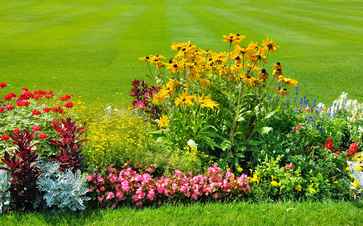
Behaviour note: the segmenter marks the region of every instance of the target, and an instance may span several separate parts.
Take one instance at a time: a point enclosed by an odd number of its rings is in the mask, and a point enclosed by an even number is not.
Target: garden
[[[277,219],[290,224],[330,223],[330,216],[339,224],[360,224],[361,218],[363,178],[363,104],[358,90],[327,93],[328,85],[320,84],[326,93],[323,100],[319,100],[308,86],[307,77],[295,76],[284,55],[279,61],[280,50],[284,48],[275,38],[267,37],[260,40],[251,40],[248,33],[240,34],[227,32],[208,38],[211,43],[221,42],[216,46],[203,41],[196,45],[193,40],[171,41],[168,47],[156,45],[151,48],[152,53],[161,49],[162,55],[149,53],[144,49],[132,64],[142,66],[146,75],[133,74],[129,79],[122,80],[122,88],[106,98],[91,97],[89,91],[83,97],[74,92],[80,87],[58,89],[52,82],[58,75],[48,78],[50,86],[26,85],[9,77],[0,77],[0,204],[1,218],[12,224],[30,220],[38,224],[106,224],[106,219],[123,224],[166,223],[224,224],[229,223],[261,224],[253,216],[269,209],[272,214],[264,216],[264,222],[275,224]],[[114,91],[112,83],[109,88],[103,87],[93,93],[101,96],[102,88],[106,94]],[[89,9],[105,7],[110,10],[106,4]],[[163,218],[168,212],[171,218]]]

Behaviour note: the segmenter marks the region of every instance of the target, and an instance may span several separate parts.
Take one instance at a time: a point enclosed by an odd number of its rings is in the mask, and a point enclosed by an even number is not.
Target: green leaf
[[[223,151],[225,151],[231,148],[232,146],[231,142],[228,140],[224,140],[221,144],[220,146]]]
[[[250,145],[256,146],[261,144],[264,142],[262,141],[249,140],[248,143]]]
[[[235,153],[235,157],[236,156],[240,158],[245,158],[245,155],[241,153]]]
[[[267,134],[274,129],[271,127],[263,127],[262,130],[263,131],[259,134],[263,135]]]

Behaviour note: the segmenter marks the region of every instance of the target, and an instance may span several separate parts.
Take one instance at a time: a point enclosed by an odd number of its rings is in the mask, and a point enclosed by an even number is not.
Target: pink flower
[[[104,195],[100,196],[102,197],[98,197],[99,202],[102,203],[103,199],[104,199]]]
[[[147,197],[149,200],[153,200],[155,195],[155,193],[153,189],[149,190]]]
[[[145,105],[142,101],[138,101],[140,102],[137,102],[136,106],[142,108],[146,107],[145,106]]]
[[[111,183],[113,183],[117,182],[117,177],[116,176],[112,176],[110,180]]]
[[[87,175],[87,179],[88,181],[92,181],[93,178],[92,175]]]
[[[114,193],[113,192],[109,192],[106,198],[106,200],[112,199],[114,197]]]
[[[117,192],[116,193],[116,197],[120,199],[122,199],[123,196],[121,192],[119,191]]]
[[[90,188],[89,191],[90,193],[94,191],[93,188]]]
[[[129,184],[126,180],[122,182],[122,187],[123,191],[128,192],[130,189]]]
[[[112,173],[116,172],[116,170],[114,168],[110,167],[109,166],[108,171]]]
[[[21,132],[21,130],[17,128],[13,131],[14,135],[16,135]]]
[[[43,139],[47,138],[47,134],[40,134],[42,133],[38,134],[38,139]]]
[[[1,139],[5,141],[10,139],[10,136],[6,134],[5,134],[1,136]]]
[[[42,129],[37,125],[32,127],[33,131],[40,131]]]
[[[35,110],[32,111],[32,115],[40,115],[42,113],[40,111],[35,109]]]

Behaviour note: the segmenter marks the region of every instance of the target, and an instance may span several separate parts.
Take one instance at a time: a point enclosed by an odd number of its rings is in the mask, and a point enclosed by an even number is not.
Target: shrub
[[[297,81],[292,79],[283,77],[281,63],[275,63],[271,78],[265,67],[267,55],[274,52],[278,47],[273,41],[268,39],[263,41],[262,47],[251,41],[247,48],[238,45],[246,37],[236,34],[231,34],[227,36],[223,36],[223,40],[229,43],[229,49],[227,53],[215,53],[209,50],[203,50],[197,51],[197,47],[189,43],[173,43],[172,50],[178,51],[174,58],[165,63],[161,60],[166,58],[160,55],[139,58],[146,61],[149,67],[152,63],[156,69],[155,73],[149,71],[154,78],[156,87],[160,88],[157,94],[153,96],[153,103],[162,106],[164,116],[160,120],[159,126],[163,127],[162,134],[176,146],[183,150],[189,140],[193,140],[198,146],[198,151],[205,155],[211,156],[224,169],[230,169],[236,172],[245,165],[244,152],[250,144],[254,144],[254,136],[268,134],[273,128],[266,126],[267,120],[274,114],[277,102],[287,94],[287,87],[297,86]]]

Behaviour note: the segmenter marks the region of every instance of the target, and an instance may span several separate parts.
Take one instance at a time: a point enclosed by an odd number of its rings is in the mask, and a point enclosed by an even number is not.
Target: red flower
[[[298,125],[295,127],[295,131],[299,131],[302,127],[301,125]]]
[[[73,102],[68,102],[63,106],[67,108],[72,108],[73,106]]]
[[[32,115],[39,115],[42,113],[38,110],[36,109],[32,111]]]
[[[335,154],[338,155],[342,153],[340,151],[336,151]]]
[[[35,131],[40,131],[42,129],[37,125],[35,126],[34,126],[31,128]]]
[[[14,109],[14,106],[10,104],[9,104],[5,106],[7,107],[6,108],[8,111]]]
[[[65,95],[64,97],[60,97],[59,99],[65,101],[72,98],[70,95]]]
[[[293,166],[291,162],[290,164],[286,164],[285,168],[286,170],[293,169]]]
[[[16,135],[21,132],[21,130],[17,128],[13,131],[14,135]]]
[[[38,135],[38,139],[43,139],[47,138],[47,134],[43,134],[39,133]]]
[[[44,110],[42,111],[49,113],[49,110],[50,112],[51,108],[46,107],[42,109]]]
[[[324,146],[325,147],[332,151],[333,153],[333,142],[331,141],[331,137],[328,137],[328,142],[327,140]]]
[[[318,144],[321,149],[322,147],[322,145],[320,144]]]
[[[30,103],[31,102],[27,101],[17,100],[16,103],[17,106],[24,106],[28,107]]]
[[[354,143],[352,143],[347,151],[347,155],[350,157],[354,156],[356,153],[358,147],[357,142],[357,141]]]
[[[57,125],[58,127],[59,123],[59,122],[54,120],[50,123],[53,125]]]
[[[32,93],[27,91],[19,95],[19,100],[30,100],[28,99],[33,98],[36,96]]]
[[[10,136],[6,134],[5,134],[1,136],[1,139],[5,141],[10,139]]]
[[[10,93],[4,96],[4,100],[10,101],[11,99],[16,97],[17,96],[13,93]]]
[[[29,89],[25,87],[21,89],[24,91],[27,92],[28,90]]]
[[[0,82],[0,87],[3,88],[7,87],[7,84],[3,82],[1,84]]]
[[[61,114],[64,113],[65,113],[62,107],[63,106],[59,106],[52,108],[52,110],[53,112],[57,112]]]
[[[5,111],[7,109],[4,107],[0,107],[0,112]]]

